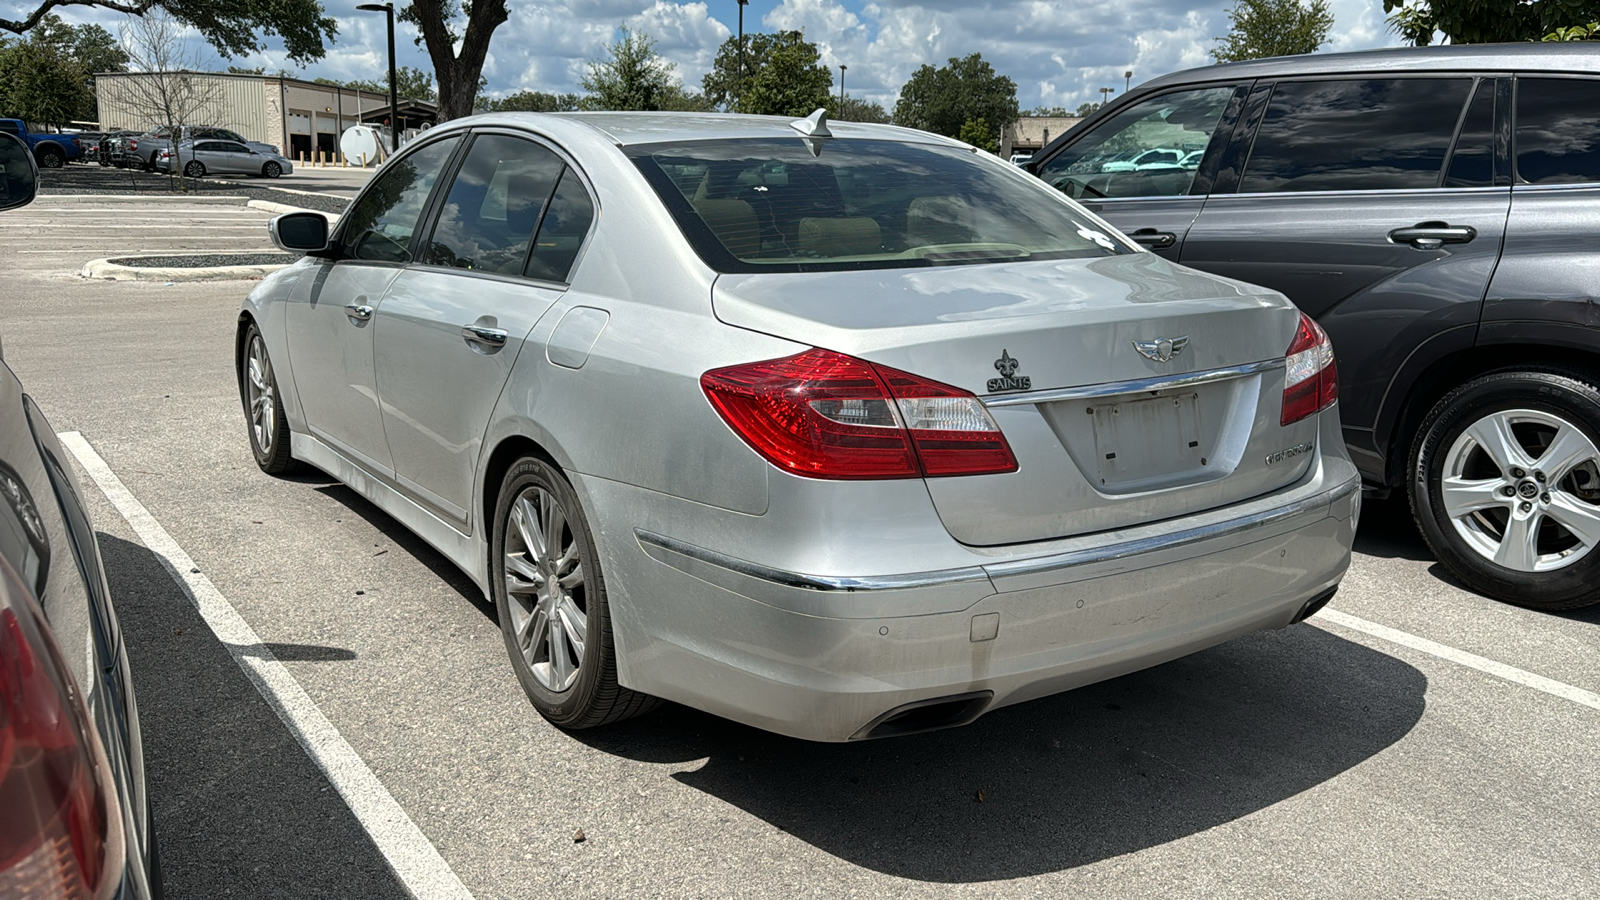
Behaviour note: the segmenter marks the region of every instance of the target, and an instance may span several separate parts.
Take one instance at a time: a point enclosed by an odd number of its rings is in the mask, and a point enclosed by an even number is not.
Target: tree
[[[1514,3],[1492,0],[1383,0],[1390,28],[1410,44],[1423,47],[1431,43],[1435,32],[1441,33],[1453,43],[1471,43],[1537,41],[1562,29],[1586,24],[1600,19],[1600,3],[1595,0],[1534,0]]]
[[[266,48],[261,35],[278,35],[282,40],[289,59],[298,63],[310,62],[325,56],[325,44],[337,34],[337,20],[325,15],[321,0],[34,0],[36,5],[32,12],[16,19],[0,18],[0,30],[21,34],[30,32],[42,23],[57,7],[70,6],[99,7],[138,16],[161,13],[183,25],[193,27],[222,55],[230,57],[248,55]]]
[[[993,134],[986,120],[981,118],[974,120],[970,120],[962,124],[957,139],[987,152],[994,153],[998,152],[998,147],[994,140]]]
[[[1074,115],[1081,118],[1089,116],[1102,105],[1094,102],[1086,102],[1079,105]]]
[[[739,75],[739,49],[737,36],[729,38],[720,46],[711,71],[701,80],[705,95],[715,107],[734,112],[805,117],[819,108],[835,109],[838,99],[833,95],[831,70],[821,63],[818,47],[805,39],[802,31],[784,31],[773,34],[745,34],[744,74],[742,90]]]
[[[424,100],[433,103],[437,98],[433,75],[422,70],[402,65],[396,71],[397,94],[399,98]],[[335,85],[387,95],[389,87],[387,79],[377,80],[352,80],[344,82],[318,77],[315,82]]]
[[[501,98],[487,98],[477,106],[477,112],[550,112],[573,111],[578,109],[581,98],[575,94],[557,94],[528,90],[524,90]]]
[[[1052,107],[1038,106],[1022,114],[1023,115],[1033,117],[1069,117],[1074,115],[1063,107],[1057,106]]]
[[[1228,13],[1232,25],[1228,36],[1216,38],[1218,45],[1210,51],[1216,62],[1232,62],[1259,58],[1313,53],[1326,42],[1334,20],[1327,0],[1310,0],[1309,4],[1303,4],[1301,0],[1238,0]]]
[[[198,55],[182,41],[183,27],[174,16],[158,11],[141,17],[131,18],[122,26],[122,41],[132,66],[141,75],[125,80],[129,92],[125,99],[144,120],[171,130],[172,151],[175,155],[174,176],[182,171],[181,142],[184,127],[217,122],[195,123],[195,118],[216,109],[222,98],[217,79],[195,70],[204,68]]]
[[[397,14],[401,20],[414,23],[419,29],[418,45],[426,47],[433,65],[438,87],[438,114],[441,121],[471,115],[478,96],[483,67],[493,32],[508,19],[506,0],[476,0],[469,2],[454,0],[413,0]],[[457,20],[465,17],[465,30],[457,31]]]
[[[847,95],[842,103],[836,103],[832,113],[832,118],[842,121],[884,124],[891,122],[889,114],[880,103],[866,101]]]
[[[38,40],[8,42],[0,48],[0,106],[10,115],[55,129],[84,116],[85,110],[93,111],[94,102],[84,70],[55,44]]]
[[[681,89],[674,81],[674,64],[664,59],[654,48],[656,43],[650,36],[623,27],[620,39],[606,49],[610,60],[590,60],[587,73],[580,79],[580,85],[589,94],[581,102],[584,109],[657,111],[663,109],[663,103],[672,100],[674,91],[681,95]]]
[[[925,64],[917,70],[903,88],[893,114],[894,123],[960,139],[963,125],[981,121],[989,131],[990,141],[997,143],[999,131],[1017,119],[1019,112],[1014,81],[1008,77],[997,75],[990,64],[975,53],[963,58],[951,58],[946,66],[936,68]]]

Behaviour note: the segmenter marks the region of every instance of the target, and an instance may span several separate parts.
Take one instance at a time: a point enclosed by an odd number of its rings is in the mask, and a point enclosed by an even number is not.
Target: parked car
[[[129,130],[118,130],[104,133],[98,142],[97,149],[94,159],[100,166],[110,166],[119,165],[119,160],[124,150],[124,144],[127,138],[137,135],[139,133]]]
[[[1100,167],[1100,172],[1128,172],[1177,167],[1184,155],[1182,151],[1170,148],[1149,148],[1130,153],[1126,157],[1107,161]]]
[[[185,175],[196,178],[208,175],[239,174],[276,178],[293,172],[292,163],[274,152],[259,151],[239,142],[220,140],[185,141],[175,150],[160,150],[156,162],[156,170],[169,173],[180,164]]]
[[[78,161],[86,163],[98,161],[99,143],[104,136],[103,132],[86,131],[70,135],[81,151]]]
[[[1277,293],[1179,268],[1139,247],[1007,162],[946,138],[888,126],[825,122],[820,111],[808,120],[680,114],[500,114],[453,120],[420,136],[380,170],[331,234],[320,214],[280,215],[270,226],[278,246],[307,255],[264,280],[244,301],[237,330],[238,379],[253,454],[269,474],[307,462],[351,485],[458,564],[495,604],[513,668],[537,711],[562,728],[593,727],[636,714],[663,697],[773,731],[821,741],[879,737],[963,724],[992,709],[1149,666],[1257,629],[1286,627],[1321,608],[1346,572],[1360,496],[1358,476],[1339,439],[1333,356],[1321,331]]]
[[[0,133],[15,136],[29,148],[38,166],[44,168],[59,168],[81,155],[81,150],[71,135],[32,132],[24,120],[13,118],[0,118]]]
[[[1022,166],[1029,162],[1033,155],[1029,153],[1013,153],[1010,157],[1010,161],[1013,165]]]
[[[1441,562],[1461,581],[1495,598],[1539,609],[1566,609],[1600,601],[1600,317],[1600,244],[1600,121],[1590,112],[1600,100],[1600,56],[1584,44],[1452,46],[1289,57],[1196,69],[1156,79],[1099,112],[1039,153],[1031,169],[1157,253],[1188,266],[1280,290],[1319,321],[1339,351],[1344,437],[1372,492],[1407,491],[1421,533]],[[1083,161],[1129,143],[1157,146],[1205,143],[1204,161],[1194,171],[1123,173],[1110,178],[1079,175]]]
[[[169,127],[158,127],[130,139],[126,143],[126,156],[131,162],[137,160],[137,165],[148,170],[155,170],[162,151],[172,149],[174,132],[180,130]],[[181,129],[180,142],[214,140],[236,142],[260,153],[278,156],[278,148],[272,144],[247,140],[232,130],[213,126],[185,126]]]
[[[147,798],[137,711],[126,656],[96,540],[71,465],[48,421],[0,356],[0,802],[0,893],[6,897],[117,898],[144,900],[161,897],[160,873]],[[30,203],[37,181],[29,148],[12,137],[0,134],[0,210]]]

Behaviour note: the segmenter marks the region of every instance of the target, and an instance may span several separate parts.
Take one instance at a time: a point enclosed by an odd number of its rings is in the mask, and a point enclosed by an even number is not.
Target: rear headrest
[[[694,209],[723,245],[736,257],[745,258],[757,256],[761,249],[761,238],[758,220],[749,202],[737,199],[699,199],[692,202]]]
[[[824,257],[846,256],[869,254],[879,250],[882,242],[880,225],[871,217],[852,217],[848,218],[803,218],[799,220],[798,235],[798,249],[802,252],[815,253]]]
[[[963,243],[972,241],[971,213],[970,206],[963,197],[948,195],[916,198],[909,203],[907,214],[907,227],[908,241],[912,246],[932,244]]]

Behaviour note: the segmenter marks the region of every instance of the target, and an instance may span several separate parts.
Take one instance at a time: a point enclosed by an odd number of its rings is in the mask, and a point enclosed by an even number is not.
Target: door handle
[[[371,319],[374,312],[374,308],[368,305],[352,303],[344,307],[349,318],[365,322]]]
[[[1128,234],[1130,238],[1141,245],[1153,249],[1163,249],[1173,246],[1176,242],[1176,235],[1168,232],[1159,232],[1152,228],[1143,228]]]
[[[1412,227],[1395,229],[1388,233],[1389,240],[1394,243],[1408,243],[1419,249],[1430,250],[1437,249],[1447,243],[1464,243],[1472,241],[1477,235],[1476,229],[1469,226],[1451,226],[1443,222],[1424,222]]]
[[[475,325],[468,325],[461,328],[462,337],[470,344],[479,345],[490,350],[498,350],[506,344],[508,337],[508,332],[501,329],[491,328]]]

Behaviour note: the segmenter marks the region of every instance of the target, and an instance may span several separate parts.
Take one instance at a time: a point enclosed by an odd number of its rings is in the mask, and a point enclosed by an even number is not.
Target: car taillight
[[[0,557],[0,811],[0,897],[94,900],[112,895],[120,883],[124,848],[120,813],[104,752],[59,652],[42,625],[42,615],[5,560]]]
[[[1328,336],[1314,320],[1302,313],[1294,338],[1286,353],[1285,384],[1280,422],[1285,427],[1328,408],[1336,401],[1338,395],[1336,362],[1334,352]]]
[[[127,149],[132,150],[137,150],[138,146],[138,139],[129,139],[127,143]]]
[[[814,349],[790,357],[717,369],[701,375],[701,385],[716,411],[747,444],[780,469],[809,477],[837,480],[893,479],[1014,472],[1018,466],[1006,440],[980,401],[970,392],[831,351]]]

